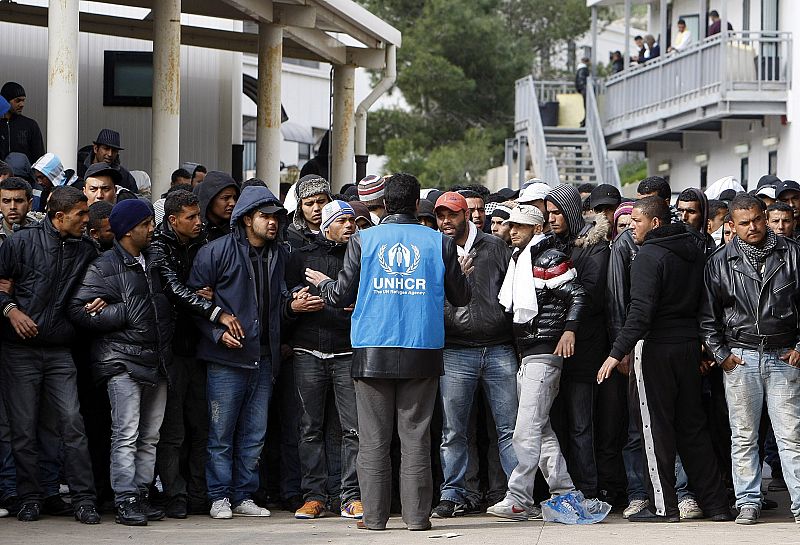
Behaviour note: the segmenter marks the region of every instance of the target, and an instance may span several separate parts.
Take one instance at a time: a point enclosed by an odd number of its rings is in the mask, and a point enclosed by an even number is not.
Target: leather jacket
[[[624,326],[630,302],[631,265],[639,249],[638,245],[634,242],[632,230],[628,229],[619,234],[611,244],[606,291],[606,302],[610,339],[612,344]]]
[[[467,306],[457,307],[446,301],[444,313],[445,319],[445,348],[462,347],[479,348],[512,343],[512,337],[509,317],[498,300],[498,295],[507,271],[510,257],[510,249],[500,238],[478,231],[471,250],[474,256],[473,262],[475,269],[468,279],[472,290],[472,297]]]
[[[387,378],[398,379],[431,378],[441,376],[443,372],[443,349],[422,349],[369,347],[353,349],[352,378]],[[345,307],[355,302],[357,294],[361,268],[361,239],[358,231],[350,238],[342,269],[336,281],[324,281],[319,286],[320,294],[327,303],[337,307]],[[451,238],[442,235],[442,255],[445,267],[444,287],[446,299],[455,306],[464,306],[469,303],[471,296],[471,288],[459,265],[456,246]],[[417,218],[409,214],[392,214],[385,217],[381,223],[418,224]]]
[[[180,241],[166,218],[156,229],[150,249],[158,266],[158,270],[165,293],[170,302],[175,306],[175,314],[176,329],[172,345],[174,353],[183,356],[194,356],[200,334],[193,320],[193,316],[203,317],[215,323],[221,313],[221,308],[197,294],[186,286],[193,262],[199,249],[207,243],[206,233],[184,244]]]
[[[705,271],[705,287],[700,319],[700,326],[705,346],[719,364],[730,355],[732,347],[754,349],[761,347],[768,349],[792,348],[800,349],[800,336],[798,332],[800,288],[800,245],[790,239],[778,237],[776,247],[767,258],[762,279],[750,263],[740,252],[734,241],[720,248],[709,258]]]
[[[523,357],[534,354],[552,353],[564,331],[578,331],[580,321],[588,306],[588,297],[585,291],[576,278],[553,289],[547,288],[536,288],[536,293],[538,312],[536,316],[528,322],[523,324],[513,324],[513,330],[519,352]],[[530,248],[533,263],[539,254],[553,246],[554,236],[548,236]]]
[[[115,240],[114,247],[95,260],[87,270],[81,286],[70,301],[69,309],[70,319],[94,334],[91,349],[91,358],[95,378],[100,382],[126,371],[135,381],[148,385],[156,385],[161,377],[165,377],[171,361],[171,343],[173,331],[172,309],[163,291],[157,270],[158,265],[149,249],[144,251],[145,269]],[[99,297],[108,304],[102,311],[92,314],[86,312],[84,305]]]

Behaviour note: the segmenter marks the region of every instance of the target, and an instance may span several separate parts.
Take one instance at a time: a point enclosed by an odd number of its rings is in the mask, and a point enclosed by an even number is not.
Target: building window
[[[777,150],[773,151],[770,151],[768,155],[768,173],[773,176],[777,175]]]
[[[152,105],[153,61],[153,52],[125,51],[104,51],[104,60],[103,101],[104,106],[127,106],[148,107]]]
[[[740,183],[746,190],[748,186],[749,174],[749,157],[742,157],[740,163]]]
[[[298,162],[303,163],[307,161],[311,158],[311,145],[307,143],[298,143]]]
[[[707,187],[708,177],[708,167],[706,166],[701,166],[700,169],[700,189],[704,191]]]

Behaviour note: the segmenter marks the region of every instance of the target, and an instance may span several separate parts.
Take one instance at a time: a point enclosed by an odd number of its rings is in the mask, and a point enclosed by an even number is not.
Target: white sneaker
[[[6,517],[9,515],[9,511],[7,509],[1,508],[0,509],[0,518]]]
[[[632,500],[629,504],[627,508],[623,512],[623,518],[626,519],[635,514],[638,513],[649,506],[649,499],[640,499],[638,500]]]
[[[694,498],[687,498],[679,502],[678,508],[679,506],[680,519],[700,519],[704,518],[704,514]]]
[[[523,521],[526,520],[542,520],[541,509],[535,506],[529,509],[516,504],[510,498],[506,498],[487,509],[487,514],[506,519]]]
[[[231,508],[229,498],[223,498],[213,502],[210,510],[210,514],[211,518],[218,519],[231,519],[233,515]]]
[[[268,517],[272,514],[268,509],[260,507],[251,499],[247,499],[238,505],[233,509],[233,515],[237,516],[260,517]]]

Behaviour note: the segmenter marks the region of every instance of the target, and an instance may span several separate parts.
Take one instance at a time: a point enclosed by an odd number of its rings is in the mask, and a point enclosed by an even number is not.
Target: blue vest
[[[420,349],[441,349],[444,345],[444,278],[445,268],[442,256],[442,234],[422,225],[412,224],[383,224],[360,232],[362,246],[360,279],[356,305],[351,322],[351,343],[354,348],[385,347]]]

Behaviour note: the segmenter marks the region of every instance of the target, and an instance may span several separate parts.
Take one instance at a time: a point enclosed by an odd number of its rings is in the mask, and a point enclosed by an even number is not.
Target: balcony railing
[[[550,185],[557,185],[559,181],[558,169],[554,158],[548,154],[546,144],[544,130],[539,110],[539,105],[533,77],[527,76],[516,81],[515,106],[515,131],[526,135],[531,153],[531,159],[535,175]],[[520,180],[521,185],[524,180]]]
[[[776,113],[774,103],[785,103],[791,84],[791,61],[792,37],[790,32],[764,31],[726,31],[694,44],[682,52],[667,54],[644,64],[610,76],[605,82],[604,116],[606,136],[654,123],[659,128],[668,130],[670,117],[684,115],[688,112],[715,104],[746,103],[749,110],[741,113],[765,114]],[[719,111],[718,117],[725,114],[725,109]],[[759,102],[765,111],[759,112]],[[688,122],[685,117],[681,121],[684,125]]]

